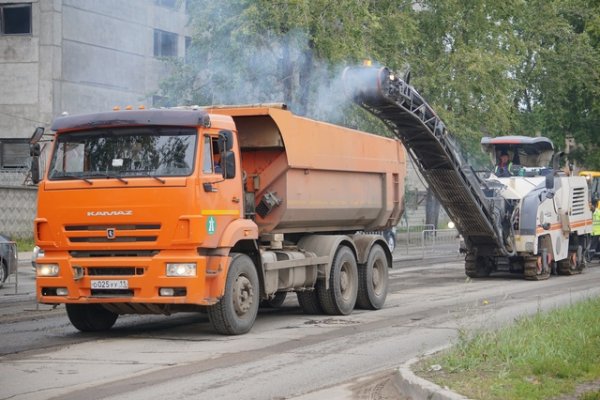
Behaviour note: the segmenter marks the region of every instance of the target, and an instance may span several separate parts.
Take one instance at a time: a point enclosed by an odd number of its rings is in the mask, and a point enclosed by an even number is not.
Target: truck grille
[[[87,267],[87,275],[92,276],[140,276],[144,274],[144,268],[128,267]]]
[[[71,251],[70,253],[71,257],[76,258],[82,258],[105,257],[152,257],[158,254],[160,252],[157,250],[96,250],[82,251],[78,250],[76,251]]]
[[[105,237],[91,237],[71,237],[70,241],[74,243],[102,243],[125,242],[152,242],[157,240],[157,236],[137,236],[119,237],[112,239]]]
[[[156,241],[161,228],[161,224],[118,224],[114,225],[103,224],[99,225],[67,225],[64,227],[68,238],[71,243],[125,243],[152,242]]]

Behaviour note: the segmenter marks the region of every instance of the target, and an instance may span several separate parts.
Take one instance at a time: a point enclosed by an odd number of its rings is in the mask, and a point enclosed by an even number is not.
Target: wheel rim
[[[373,265],[372,281],[373,289],[374,293],[378,296],[382,293],[384,285],[384,270],[385,266],[382,261],[382,260],[377,259]]]
[[[352,281],[352,272],[350,269],[350,264],[346,262],[341,266],[340,273],[340,289],[342,296],[344,300],[348,300],[351,296],[353,288]]]
[[[236,279],[233,300],[235,313],[239,316],[243,316],[250,310],[254,300],[254,296],[252,284],[250,280],[243,274]]]

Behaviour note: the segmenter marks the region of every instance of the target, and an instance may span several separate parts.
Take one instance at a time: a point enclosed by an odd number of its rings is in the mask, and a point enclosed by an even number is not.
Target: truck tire
[[[383,307],[387,295],[389,282],[388,269],[389,268],[388,259],[385,252],[381,246],[376,244],[371,248],[366,265],[358,270],[358,292],[356,304],[358,308],[376,310]]]
[[[300,291],[296,292],[299,304],[304,313],[310,315],[320,315],[324,313],[319,301],[319,297],[316,290],[310,290]]]
[[[109,330],[115,323],[119,315],[108,310],[99,304],[67,304],[66,306],[67,315],[72,325],[81,332],[96,332]]]
[[[351,249],[346,246],[340,246],[335,254],[330,273],[329,282],[329,288],[325,290],[325,282],[320,280],[317,284],[317,292],[321,306],[325,313],[332,315],[347,315],[351,313],[355,306],[358,292],[358,277],[357,264],[355,256]]]
[[[479,256],[479,257],[472,253],[468,253],[465,258],[465,272],[468,277],[473,278],[483,278],[488,277],[491,273],[492,268],[490,262],[490,260],[486,257]]]
[[[228,271],[224,295],[217,304],[213,305],[208,308],[208,315],[211,323],[216,332],[226,335],[237,335],[247,333],[252,327],[255,321],[257,315],[259,304],[259,281],[257,272],[253,262],[246,254],[233,253]]]

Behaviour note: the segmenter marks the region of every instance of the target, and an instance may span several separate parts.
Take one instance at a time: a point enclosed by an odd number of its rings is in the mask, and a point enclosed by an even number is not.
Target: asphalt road
[[[350,316],[304,315],[292,294],[281,309],[260,311],[256,324],[248,335],[229,337],[214,334],[204,314],[178,314],[174,316],[121,316],[112,331],[104,334],[82,334],[70,326],[62,307],[37,306],[27,290],[33,284],[33,273],[24,267],[20,275],[21,294],[15,295],[11,286],[0,289],[0,399],[181,399],[380,399],[398,399],[389,377],[398,365],[409,359],[453,341],[461,330],[491,328],[511,321],[518,316],[568,304],[584,298],[600,295],[600,268],[597,262],[582,275],[569,277],[553,276],[548,281],[532,282],[508,275],[473,281],[465,278],[462,261],[456,258],[396,262],[390,276],[391,286],[385,308],[378,311],[357,310]]]

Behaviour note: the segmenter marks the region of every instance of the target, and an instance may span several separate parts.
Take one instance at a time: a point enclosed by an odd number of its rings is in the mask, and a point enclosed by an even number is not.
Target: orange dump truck
[[[111,328],[120,314],[135,313],[169,314],[180,311],[205,311],[217,333],[240,334],[251,330],[260,304],[279,304],[288,292],[296,292],[301,308],[308,313],[348,314],[356,307],[378,310],[386,300],[391,254],[382,235],[368,233],[394,226],[401,216],[405,162],[404,151],[398,141],[292,115],[281,105],[133,110],[60,117],[53,122],[53,150],[44,177],[36,177],[37,153],[34,146],[33,179],[39,181],[38,209],[35,221],[35,240],[45,254],[37,260],[37,299],[44,304],[65,304],[69,320],[80,331],[99,331]]]

